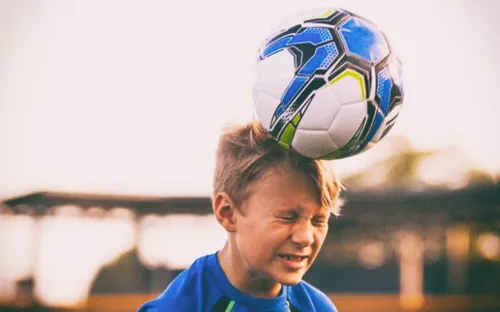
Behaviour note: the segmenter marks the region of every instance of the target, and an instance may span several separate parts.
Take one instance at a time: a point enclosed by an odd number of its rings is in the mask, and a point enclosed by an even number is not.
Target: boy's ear
[[[216,194],[212,202],[213,207],[213,211],[218,222],[229,232],[236,232],[236,221],[235,216],[236,208],[232,200],[228,194],[224,192],[221,192]]]

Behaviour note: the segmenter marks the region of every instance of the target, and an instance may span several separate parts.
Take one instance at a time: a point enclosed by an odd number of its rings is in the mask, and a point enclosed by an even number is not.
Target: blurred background
[[[180,2],[152,1],[7,1],[0,1],[0,311],[134,311],[145,301],[155,297],[182,270],[198,257],[222,248],[226,235],[211,215],[210,193],[216,141],[221,127],[250,120],[253,112],[251,92],[256,51],[262,40],[282,20],[300,10],[326,6],[342,7],[369,18],[385,32],[403,63],[406,98],[398,120],[391,133],[373,149],[349,159],[331,162],[346,184],[343,216],[331,220],[330,232],[319,257],[305,279],[329,294],[341,311],[379,311],[500,311],[500,168],[498,87],[500,83],[500,4],[493,0],[449,0],[431,1],[365,0],[311,1],[284,0],[239,2],[226,0]]]

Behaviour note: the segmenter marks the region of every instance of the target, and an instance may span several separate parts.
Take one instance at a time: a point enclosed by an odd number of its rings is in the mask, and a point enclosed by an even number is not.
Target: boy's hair
[[[304,173],[312,180],[317,191],[318,199],[322,206],[329,209],[337,217],[340,213],[340,193],[341,185],[339,179],[330,167],[326,165],[325,161],[311,159],[284,149],[267,133],[259,122],[255,120],[247,124],[228,129],[221,134],[219,141],[216,156],[216,163],[213,184],[213,195],[225,191],[239,207],[248,195],[251,185],[271,169],[285,165],[300,172]]]

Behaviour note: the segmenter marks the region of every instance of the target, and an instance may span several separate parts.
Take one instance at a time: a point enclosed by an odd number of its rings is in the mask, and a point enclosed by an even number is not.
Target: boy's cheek
[[[323,226],[325,227],[318,228],[317,232],[316,236],[317,234],[318,239],[323,240],[321,241],[325,240],[328,233],[328,226]]]

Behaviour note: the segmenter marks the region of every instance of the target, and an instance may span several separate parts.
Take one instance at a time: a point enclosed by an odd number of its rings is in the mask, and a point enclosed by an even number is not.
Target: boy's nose
[[[306,247],[312,245],[314,241],[314,229],[313,225],[309,222],[305,222],[302,224],[297,224],[292,236],[292,241],[296,244],[302,247]]]

